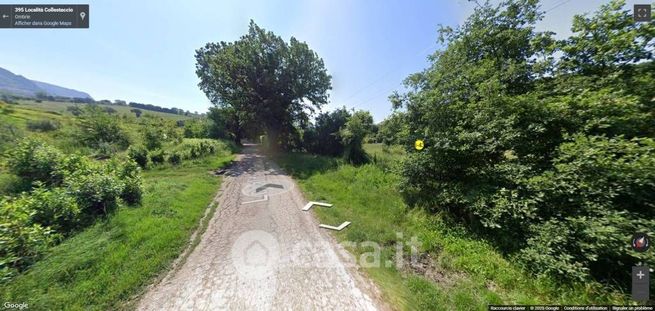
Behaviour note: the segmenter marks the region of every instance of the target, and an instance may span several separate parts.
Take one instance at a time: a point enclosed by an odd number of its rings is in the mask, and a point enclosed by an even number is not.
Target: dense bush
[[[174,151],[183,159],[193,159],[203,157],[209,155],[214,154],[221,150],[228,150],[229,148],[222,142],[217,140],[209,139],[186,139],[179,145],[178,145]]]
[[[377,135],[377,141],[382,143],[388,146],[391,145],[399,145],[407,143],[404,139],[406,139],[409,135],[409,131],[408,124],[410,120],[408,120],[406,114],[402,112],[394,112],[392,114],[379,124]]]
[[[97,148],[104,144],[109,144],[117,146],[117,148],[122,150],[128,147],[130,142],[129,137],[123,128],[118,118],[110,115],[105,112],[100,108],[92,105],[87,105],[80,119],[78,135],[81,142],[90,147]]]
[[[632,251],[626,252],[626,244],[635,232],[647,232],[653,236],[655,225],[655,140],[645,138],[628,140],[623,138],[587,137],[580,135],[570,142],[561,144],[553,169],[519,183],[519,193],[505,196],[489,207],[505,215],[494,214],[488,221],[499,223],[512,223],[515,230],[518,223],[524,223],[531,237],[522,253],[532,269],[539,272],[543,271],[565,277],[585,278],[587,273],[600,277],[619,277],[639,262],[655,263],[655,256],[651,253],[640,254]],[[522,211],[511,215],[506,214],[507,210]]]
[[[61,125],[58,121],[47,119],[44,119],[40,120],[28,120],[27,123],[27,127],[29,130],[36,131],[40,131],[44,132],[53,131],[58,129],[62,126]]]
[[[57,172],[57,167],[63,158],[63,154],[58,150],[34,139],[29,138],[20,141],[16,147],[9,150],[7,154],[7,166],[9,171],[14,174],[29,182],[40,181],[49,185],[60,183],[62,177]]]
[[[363,148],[363,142],[366,136],[371,132],[371,128],[373,124],[373,120],[372,117],[368,111],[357,111],[350,117],[343,128],[339,132],[344,148],[343,157],[349,162],[355,164],[362,164],[368,162],[368,156]]]
[[[319,114],[313,124],[304,132],[302,144],[308,152],[316,154],[332,156],[342,156],[349,162],[355,164],[360,164],[368,161],[368,157],[363,148],[363,141],[370,135],[374,134],[374,126],[372,116],[366,111],[359,111],[351,113],[345,108],[341,108],[333,111]]]
[[[183,124],[184,134],[184,138],[210,138],[210,130],[213,122],[205,118],[199,118],[197,119],[186,120]]]
[[[181,163],[182,159],[181,155],[177,152],[174,152],[170,154],[168,160],[171,164],[175,165],[179,165]]]
[[[308,152],[316,154],[334,156],[342,156],[344,152],[345,147],[341,138],[339,131],[344,127],[351,116],[350,112],[345,108],[341,108],[330,112],[325,112],[318,115],[313,125],[304,133],[303,140],[303,144]]]
[[[628,241],[635,231],[653,232],[655,211],[655,150],[652,121],[655,110],[652,87],[634,88],[633,83],[643,86],[655,83],[653,75],[647,68],[653,68],[654,24],[632,23],[629,11],[622,9],[623,1],[612,1],[594,15],[575,18],[572,37],[558,42],[548,33],[536,32],[534,26],[541,16],[535,0],[506,1],[497,7],[487,4],[477,9],[462,26],[456,29],[445,28],[440,31],[447,48],[431,56],[432,65],[426,70],[411,76],[406,80],[409,91],[405,94],[394,94],[391,98],[395,105],[405,107],[408,129],[403,141],[424,140],[427,146],[420,153],[407,144],[408,157],[402,163],[400,188],[408,204],[434,210],[443,210],[493,240],[506,252],[514,255],[533,271],[557,276],[563,279],[585,280],[592,278],[625,285],[629,282],[629,267],[640,261],[654,266],[653,255],[632,253]]]
[[[126,203],[132,205],[141,203],[143,192],[142,182],[140,173],[141,169],[139,165],[134,160],[129,160],[118,163],[114,163],[114,170],[117,178],[122,184],[122,189],[119,196]]]
[[[0,278],[6,279],[28,267],[50,246],[60,241],[62,237],[93,222],[96,217],[106,215],[116,208],[119,200],[129,204],[138,204],[143,196],[139,165],[134,160],[94,162],[80,155],[64,155],[56,149],[33,139],[24,139],[8,155],[8,167],[20,179],[33,184],[32,192],[24,192],[14,197],[0,200]]]
[[[181,136],[177,127],[174,122],[161,118],[157,118],[148,116],[141,119],[141,130],[145,147],[149,150],[161,149],[166,142],[178,142],[181,140]]]
[[[30,216],[30,223],[38,224],[44,227],[48,227],[57,233],[66,234],[71,232],[79,227],[80,214],[81,212],[74,197],[64,188],[59,187],[51,189],[43,187],[38,187],[29,193],[24,193],[19,197],[15,203],[32,212]]]
[[[161,164],[165,162],[165,154],[164,150],[163,150],[159,149],[161,150],[156,150],[149,152],[150,160],[153,164]]]
[[[122,185],[112,172],[95,164],[91,164],[86,169],[80,170],[74,172],[66,178],[64,184],[75,197],[83,213],[90,216],[105,215],[112,211],[116,208],[119,195],[123,189]]]
[[[147,168],[150,161],[150,159],[148,155],[148,151],[145,147],[132,145],[128,149],[128,157],[134,161],[142,168]]]
[[[26,205],[21,204],[20,200],[9,201],[0,199],[0,281],[6,281],[19,272],[36,261],[50,245],[52,245],[55,238],[50,229],[31,222],[33,211],[28,209]]]
[[[79,116],[83,114],[83,111],[79,106],[75,105],[73,106],[69,106],[65,109],[73,115],[75,116]]]

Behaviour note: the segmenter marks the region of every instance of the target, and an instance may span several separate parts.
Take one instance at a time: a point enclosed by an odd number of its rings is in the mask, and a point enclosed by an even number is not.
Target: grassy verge
[[[35,100],[18,100],[19,106],[20,106],[35,110],[55,113],[63,115],[71,115],[71,113],[67,111],[67,108],[71,106],[78,106],[82,107],[88,104],[80,103],[66,102],[44,101],[39,102]],[[192,118],[193,117],[149,110],[141,109],[144,115],[151,115],[159,117],[169,118],[175,120],[183,120]],[[130,111],[135,107],[114,105],[94,104],[103,108],[111,108],[120,114],[125,114],[130,116],[134,116],[134,113]]]
[[[167,270],[186,245],[192,232],[197,228],[206,208],[210,203],[220,184],[220,178],[208,174],[208,170],[222,166],[232,160],[232,155],[223,155],[185,162],[177,167],[167,166],[144,172],[144,182],[145,194],[142,206],[133,208],[122,207],[104,222],[100,222],[51,249],[45,257],[22,275],[0,288],[2,301],[28,304],[30,309],[69,310],[101,310],[121,308],[162,272]]]
[[[545,304],[626,303],[625,296],[596,284],[580,285],[563,285],[546,278],[536,278],[527,274],[510,259],[504,257],[484,240],[476,238],[443,215],[431,215],[419,210],[411,210],[406,207],[396,187],[397,176],[375,165],[367,165],[356,167],[340,163],[332,159],[301,154],[289,154],[276,157],[276,161],[297,179],[308,200],[324,200],[334,204],[333,208],[315,210],[320,220],[325,223],[338,224],[347,220],[353,223],[345,230],[336,234],[338,240],[358,243],[349,250],[358,258],[372,251],[372,247],[363,247],[361,242],[372,241],[381,246],[380,267],[365,268],[368,275],[377,283],[390,305],[405,310],[487,310],[487,304]],[[422,258],[431,258],[435,264],[426,264],[429,260],[416,265],[405,264],[402,268],[384,265],[395,260],[395,246],[397,242],[407,243],[413,235],[418,238]]]

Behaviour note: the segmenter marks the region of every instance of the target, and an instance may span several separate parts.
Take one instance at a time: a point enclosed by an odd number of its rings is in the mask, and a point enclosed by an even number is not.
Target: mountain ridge
[[[45,82],[33,80],[27,78],[21,75],[18,75],[4,68],[0,67],[0,93],[4,93],[10,95],[35,98],[39,94],[44,93],[48,96],[71,98],[84,98],[93,99],[88,93]]]

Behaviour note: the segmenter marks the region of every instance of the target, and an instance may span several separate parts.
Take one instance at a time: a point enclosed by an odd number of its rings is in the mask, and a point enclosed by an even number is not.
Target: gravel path
[[[375,310],[383,307],[376,287],[359,273],[352,257],[323,230],[318,228],[318,224],[310,212],[300,211],[306,202],[293,180],[269,160],[255,152],[254,147],[244,148],[244,154],[238,156],[238,161],[228,172],[223,181],[222,194],[218,197],[219,207],[198,244],[179,268],[171,271],[163,280],[149,289],[139,303],[138,310]]]

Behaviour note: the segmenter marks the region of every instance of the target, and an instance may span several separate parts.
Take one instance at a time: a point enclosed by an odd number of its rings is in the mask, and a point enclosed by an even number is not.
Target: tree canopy
[[[328,101],[328,92],[331,88],[331,77],[327,72],[323,60],[306,44],[293,37],[287,42],[272,32],[267,31],[251,21],[248,32],[237,41],[229,42],[209,43],[196,51],[196,72],[200,80],[199,86],[216,106],[234,109],[233,117],[238,118],[238,124],[247,127],[255,125],[263,125],[272,147],[287,146],[290,133],[294,132],[296,127],[308,123],[309,117]],[[236,132],[237,142],[241,137]]]

